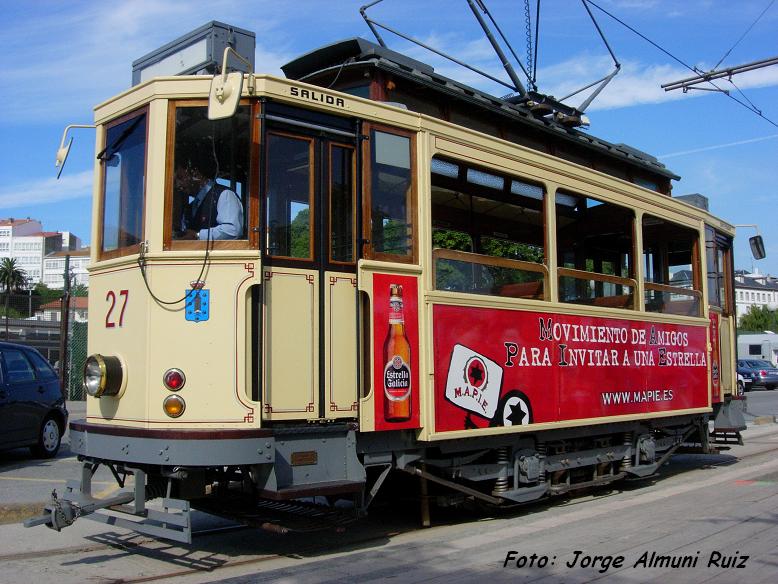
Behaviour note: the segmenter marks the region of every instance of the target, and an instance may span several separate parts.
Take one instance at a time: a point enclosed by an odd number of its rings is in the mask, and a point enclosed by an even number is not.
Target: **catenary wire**
[[[771,0],[768,4],[756,19],[752,23],[747,29],[721,58],[711,70],[716,70],[721,64],[753,28],[764,15],[772,6],[776,0]]]
[[[634,28],[625,22],[609,12],[591,0],[582,0],[586,4],[590,4],[641,38],[665,54],[669,57],[694,73],[701,73],[698,69],[686,63]],[[709,79],[707,82],[715,88],[715,89],[753,113],[757,115],[772,125],[778,128],[778,123],[774,122],[763,114],[759,109],[752,107],[723,90]]]

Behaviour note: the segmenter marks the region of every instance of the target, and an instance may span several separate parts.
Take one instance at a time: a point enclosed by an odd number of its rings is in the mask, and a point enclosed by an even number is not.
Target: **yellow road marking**
[[[17,477],[4,477],[0,476],[0,480],[15,481],[47,482],[48,483],[62,483],[66,482],[65,479],[47,479],[39,478]],[[92,484],[113,485],[114,483],[110,481],[92,481]]]

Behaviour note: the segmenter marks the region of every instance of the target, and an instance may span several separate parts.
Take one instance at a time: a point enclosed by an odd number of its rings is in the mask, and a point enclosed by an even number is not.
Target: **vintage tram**
[[[317,502],[347,499],[354,514],[363,514],[390,472],[403,471],[439,485],[457,499],[507,506],[619,479],[651,475],[683,443],[710,448],[709,420],[730,433],[742,429],[742,402],[736,391],[732,250],[733,227],[697,206],[671,196],[671,181],[679,178],[651,155],[580,132],[568,115],[526,100],[502,100],[437,74],[430,66],[362,39],[350,39],[310,52],[283,67],[286,78],[242,74],[234,114],[208,119],[224,99],[207,74],[152,78],[97,106],[88,360],[84,372],[88,398],[86,419],[70,423],[71,447],[83,463],[82,478],[52,500],[40,522],[60,530],[81,515],[168,539],[191,540],[190,509],[248,518],[274,530],[286,528],[274,513],[303,513]],[[102,501],[91,494],[91,478],[100,466],[108,467],[123,490]],[[162,508],[146,506],[152,498],[162,498]]]

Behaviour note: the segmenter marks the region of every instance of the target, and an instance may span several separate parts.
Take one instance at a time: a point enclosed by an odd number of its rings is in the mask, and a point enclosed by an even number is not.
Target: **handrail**
[[[433,260],[443,259],[447,259],[471,263],[498,267],[502,267],[534,272],[543,274],[544,278],[548,275],[548,268],[543,264],[512,259],[460,251],[441,248],[435,248],[433,251]]]
[[[613,275],[603,274],[595,272],[589,272],[587,271],[560,267],[556,270],[559,276],[566,276],[581,279],[598,281],[627,286],[637,289],[637,281],[632,278],[625,278]]]
[[[667,285],[649,282],[645,282],[644,286],[647,290],[651,290],[689,296],[693,296],[698,299],[702,299],[702,292],[698,290],[694,289],[676,287]]]

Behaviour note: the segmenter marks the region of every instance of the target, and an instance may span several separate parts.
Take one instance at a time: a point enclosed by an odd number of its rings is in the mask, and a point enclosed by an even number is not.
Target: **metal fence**
[[[62,344],[62,298],[57,296],[45,298],[30,292],[24,293],[0,294],[0,339],[35,347],[59,372],[65,364],[64,388],[69,400],[81,400],[85,399],[81,381],[84,362],[87,354],[87,329],[88,315],[85,297],[70,297],[69,305],[66,342]],[[63,349],[66,358],[62,359]]]

